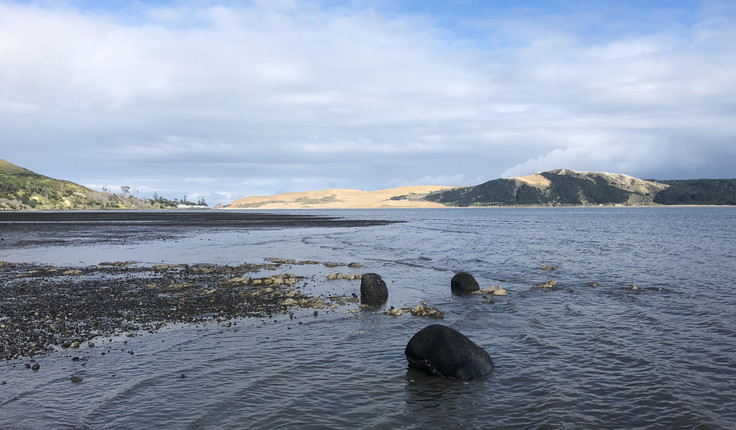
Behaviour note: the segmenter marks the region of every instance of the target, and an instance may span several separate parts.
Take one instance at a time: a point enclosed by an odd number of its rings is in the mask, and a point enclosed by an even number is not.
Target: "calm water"
[[[33,374],[21,360],[0,364],[0,428],[553,428],[736,428],[736,208],[558,208],[550,209],[405,210],[316,212],[363,219],[401,219],[407,223],[357,228],[309,228],[182,231],[165,241],[114,243],[0,248],[0,261],[48,263],[58,265],[93,265],[102,261],[133,260],[144,264],[261,262],[270,257],[363,263],[360,271],[381,273],[390,288],[389,306],[413,306],[424,300],[445,312],[444,324],[452,326],[489,351],[497,367],[488,377],[465,382],[436,378],[408,369],[403,350],[412,335],[434,321],[408,315],[393,317],[371,312],[342,313],[355,309],[355,305],[314,316],[307,310],[292,320],[239,320],[230,329],[217,324],[175,327],[129,339],[104,340],[106,346],[79,350],[73,354],[60,351],[38,359],[42,370]],[[488,305],[481,296],[451,296],[449,282],[455,271],[471,271],[482,286],[501,285],[510,293]],[[308,291],[322,294],[359,292],[359,282],[323,280],[330,269],[296,265],[279,270],[308,276]],[[557,290],[543,291],[531,286],[552,279],[559,281]],[[69,383],[72,373],[84,377],[83,384]],[[544,264],[559,266],[556,272],[538,270]],[[72,355],[85,356],[84,366],[71,360]]]

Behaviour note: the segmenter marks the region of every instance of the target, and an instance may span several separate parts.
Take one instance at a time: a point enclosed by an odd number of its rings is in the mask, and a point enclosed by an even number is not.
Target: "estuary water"
[[[272,214],[316,214],[355,220],[393,220],[397,224],[349,226],[179,226],[170,229],[145,223],[114,227],[137,233],[122,240],[102,240],[108,227],[92,224],[49,233],[47,224],[0,225],[0,261],[86,267],[105,261],[134,261],[140,264],[183,263],[239,264],[264,262],[268,258],[362,263],[350,273],[378,272],[389,285],[388,308],[415,306],[423,301],[445,313],[440,321],[405,314],[397,317],[358,309],[356,303],[314,315],[312,309],[270,319],[239,319],[228,326],[217,323],[167,326],[157,333],[97,340],[98,346],[71,352],[61,349],[33,359],[41,365],[37,373],[25,368],[26,358],[0,363],[0,429],[234,428],[481,428],[518,429],[545,428],[728,429],[736,426],[736,208],[707,207],[563,208],[298,211]],[[403,349],[414,333],[437,321],[458,330],[490,353],[496,366],[489,376],[467,381],[438,378],[408,368]],[[278,270],[305,277],[303,289],[313,294],[359,294],[359,281],[326,281],[330,267],[286,265]],[[509,291],[507,296],[453,296],[449,281],[458,270],[472,273],[483,288],[497,284]],[[558,281],[553,290],[532,287],[551,280]],[[71,374],[82,376],[82,383],[70,383]],[[558,266],[554,271],[540,269],[541,265]]]

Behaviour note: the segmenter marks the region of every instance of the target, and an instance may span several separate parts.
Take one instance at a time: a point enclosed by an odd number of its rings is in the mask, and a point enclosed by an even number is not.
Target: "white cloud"
[[[688,169],[693,176],[736,176],[735,169],[718,163],[716,172],[708,164],[733,154],[728,143],[736,136],[736,48],[733,43],[736,27],[731,13],[703,8],[694,25],[667,25],[617,33],[605,13],[550,17],[539,13],[510,17],[467,17],[481,34],[471,43],[439,27],[429,17],[289,1],[210,6],[139,7],[134,18],[64,7],[55,8],[0,2],[0,132],[3,157],[43,173],[89,183],[131,183],[136,177],[156,184],[136,183],[138,189],[170,190],[175,195],[231,196],[334,187],[374,189],[424,181],[446,185],[557,168],[617,171],[629,174],[678,176],[676,169]],[[576,22],[587,19],[603,30],[592,38]]]

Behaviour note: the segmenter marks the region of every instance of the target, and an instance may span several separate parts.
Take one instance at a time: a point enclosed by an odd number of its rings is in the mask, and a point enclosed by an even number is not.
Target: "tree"
[[[122,186],[120,188],[123,193],[123,197],[124,196],[129,192],[131,187],[126,185]]]

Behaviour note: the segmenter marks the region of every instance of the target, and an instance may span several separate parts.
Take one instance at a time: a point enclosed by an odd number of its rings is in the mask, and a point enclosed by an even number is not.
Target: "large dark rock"
[[[372,305],[379,305],[387,301],[388,297],[388,290],[386,284],[382,279],[380,275],[373,273],[367,273],[362,275],[361,280],[361,303]]]
[[[406,346],[405,353],[410,366],[427,371],[433,374],[445,377],[461,379],[471,379],[488,374],[494,367],[492,359],[487,352],[458,331],[446,326],[435,324],[426,327],[414,335]]]
[[[471,274],[464,272],[460,272],[453,277],[451,281],[451,291],[458,293],[468,293],[480,290],[479,284]]]

